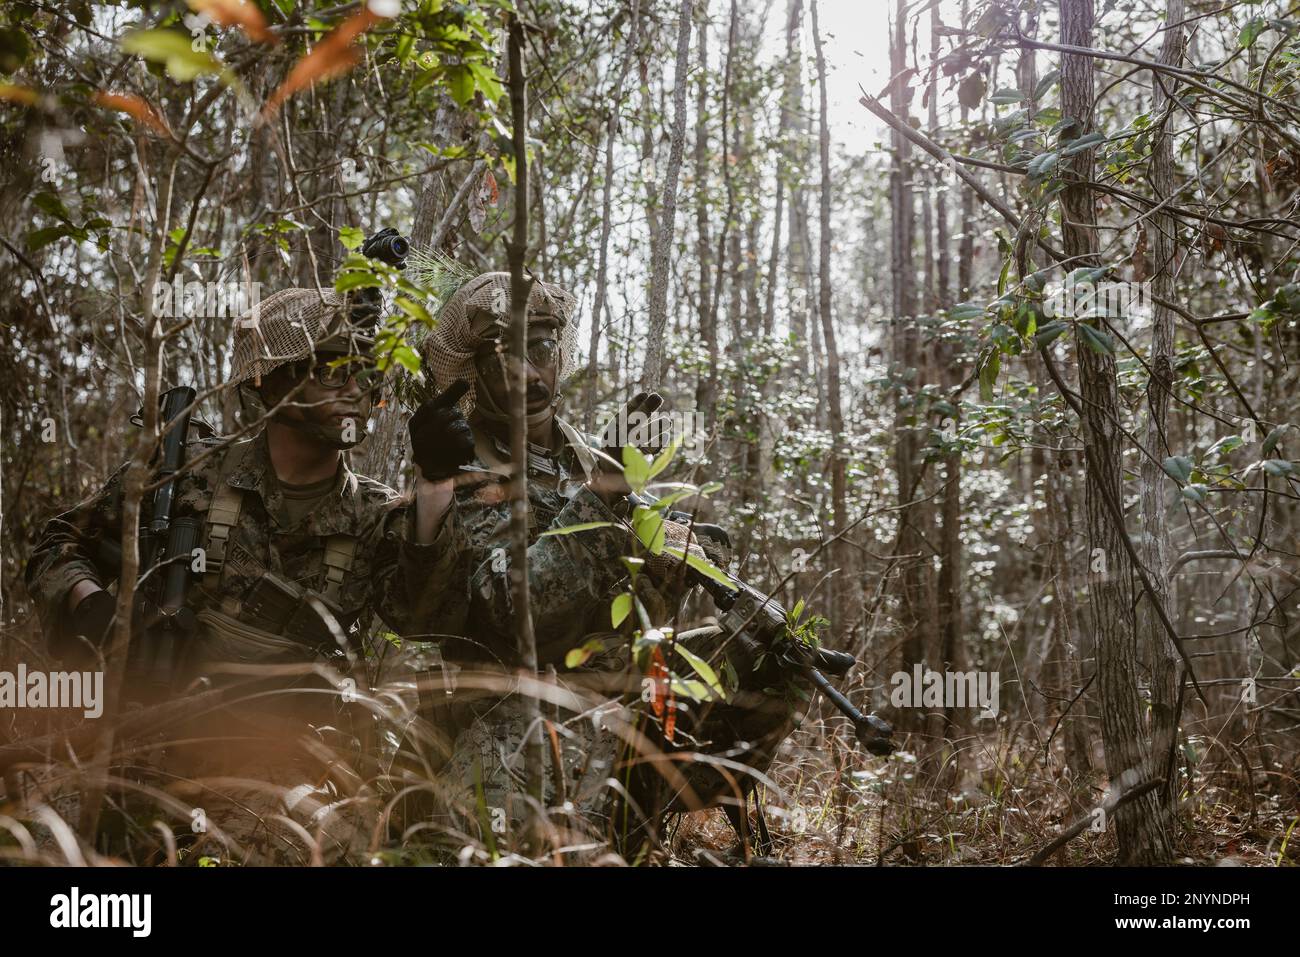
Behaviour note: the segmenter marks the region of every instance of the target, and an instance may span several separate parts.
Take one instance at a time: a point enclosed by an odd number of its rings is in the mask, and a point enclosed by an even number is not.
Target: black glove
[[[622,466],[622,449],[625,445],[634,444],[639,446],[643,452],[656,453],[662,449],[653,442],[655,428],[647,426],[653,419],[653,413],[663,405],[664,398],[657,392],[640,392],[634,396],[606,426],[602,437],[603,445],[602,452]],[[631,433],[643,430],[650,441],[649,445],[631,440],[637,437]],[[607,469],[613,468],[605,461],[602,466]]]
[[[366,238],[361,248],[362,254],[369,258],[377,259],[398,269],[403,269],[409,249],[409,242],[398,233],[396,229],[388,227]]]
[[[472,462],[475,456],[474,437],[469,422],[455,405],[469,389],[468,383],[459,380],[445,391],[422,404],[408,423],[412,449],[412,459],[425,479],[433,481],[454,477],[459,471],[460,466]]]

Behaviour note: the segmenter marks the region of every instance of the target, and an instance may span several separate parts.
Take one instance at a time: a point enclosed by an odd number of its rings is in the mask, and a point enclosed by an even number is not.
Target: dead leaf
[[[375,13],[367,6],[327,35],[308,53],[296,63],[286,78],[268,99],[260,114],[262,123],[268,121],[289,97],[303,89],[339,76],[351,70],[360,60],[359,51],[351,46],[352,42],[377,22],[385,18]]]
[[[237,26],[256,42],[274,45],[279,42],[279,37],[270,31],[260,10],[252,3],[247,0],[186,0],[192,10],[206,15],[213,22],[223,26]]]
[[[25,105],[35,105],[39,96],[35,90],[6,83],[0,83],[0,99]]]
[[[132,94],[122,94],[97,91],[91,99],[94,104],[105,108],[125,113],[138,122],[149,127],[161,136],[171,138],[172,134],[156,108],[140,97]]]

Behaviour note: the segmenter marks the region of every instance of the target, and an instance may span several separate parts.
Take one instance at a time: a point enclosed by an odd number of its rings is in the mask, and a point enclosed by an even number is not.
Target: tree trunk
[[[1086,525],[1089,541],[1090,615],[1094,631],[1106,762],[1112,788],[1123,791],[1146,782],[1152,771],[1141,715],[1142,706],[1137,687],[1136,629],[1132,564],[1124,544],[1122,459],[1125,449],[1121,431],[1115,356],[1093,346],[1076,330],[1086,465]],[[1060,195],[1064,251],[1072,267],[1097,265],[1096,220],[1093,195],[1086,185],[1092,177],[1093,150],[1085,150],[1070,158],[1064,169],[1069,183]],[[1154,864],[1167,860],[1171,852],[1157,796],[1150,792],[1114,811],[1121,864]],[[1084,136],[1091,130],[1094,92],[1093,64],[1088,57],[1066,53],[1062,59],[1062,114],[1080,120],[1072,136]],[[1091,47],[1094,18],[1093,0],[1061,0],[1061,34],[1063,45]]]
[[[511,279],[510,312],[510,351],[515,360],[510,383],[510,446],[512,463],[509,490],[511,504],[510,523],[510,578],[513,607],[516,611],[516,645],[525,678],[534,679],[539,669],[531,613],[528,571],[528,537],[529,509],[526,465],[527,459],[527,307],[533,279],[525,276],[528,242],[528,185],[527,132],[528,114],[526,80],[522,65],[523,29],[516,15],[511,15],[508,34],[509,90],[512,113],[512,141],[516,165],[515,214],[512,239],[507,248]],[[542,732],[539,701],[533,694],[525,695],[525,748],[526,793],[533,801],[540,802],[543,794]],[[530,804],[527,845],[538,851],[542,831],[538,807]]]
[[[651,257],[651,283],[646,353],[641,375],[641,385],[648,390],[658,388],[664,371],[668,292],[671,279],[669,257],[675,226],[678,180],[682,161],[686,119],[686,91],[689,68],[689,47],[693,0],[683,0],[680,4],[674,80],[674,114],[669,155],[662,193],[662,219]]]
[[[1166,433],[1170,392],[1173,383],[1174,313],[1159,300],[1172,301],[1176,298],[1174,268],[1177,249],[1177,224],[1172,214],[1162,210],[1151,217],[1149,227],[1153,260],[1153,323],[1149,361],[1151,375],[1147,391],[1147,416],[1144,441],[1148,454],[1142,458],[1140,473],[1143,534],[1141,554],[1157,599],[1169,611],[1167,537],[1164,502],[1168,479],[1159,463],[1172,454]],[[1152,704],[1153,772],[1167,783],[1155,793],[1168,820],[1172,820],[1178,792],[1172,777],[1183,672],[1181,659],[1151,602],[1151,596],[1144,596],[1137,613],[1139,642],[1149,662]],[[1172,76],[1152,72],[1153,92],[1152,115],[1161,126],[1152,148],[1151,181],[1156,201],[1170,197],[1174,190],[1172,146]],[[1166,27],[1159,61],[1178,68],[1183,52],[1184,0],[1166,0]]]
[[[812,0],[811,9],[813,41],[815,46],[819,93],[820,220],[819,229],[819,315],[826,348],[829,425],[832,433],[831,469],[833,533],[837,538],[831,550],[834,566],[840,571],[828,579],[828,607],[832,608],[833,622],[831,632],[835,645],[848,633],[853,616],[846,600],[852,593],[852,557],[843,536],[847,527],[846,481],[844,424],[841,393],[841,373],[838,347],[832,313],[831,264],[831,190],[830,139],[825,57],[819,26],[817,0]]]

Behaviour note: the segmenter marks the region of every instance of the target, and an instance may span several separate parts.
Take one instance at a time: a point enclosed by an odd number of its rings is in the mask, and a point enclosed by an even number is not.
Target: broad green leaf
[[[341,294],[358,288],[377,287],[381,286],[381,281],[371,272],[359,271],[346,271],[339,274],[335,281],[335,290]]]
[[[650,467],[647,480],[652,479],[668,467],[682,443],[682,437],[678,436],[673,438],[669,446],[662,451],[654,460]]]
[[[1091,148],[1105,141],[1107,137],[1102,133],[1094,131],[1067,143],[1062,150],[1062,155],[1068,157],[1072,156]]]
[[[397,295],[394,299],[394,305],[411,318],[429,326],[433,321],[432,317],[424,305],[414,300]]]
[[[1096,353],[1114,355],[1115,349],[1110,336],[1095,327],[1085,323],[1077,323],[1076,327],[1085,345]]]
[[[673,645],[674,649],[692,668],[719,699],[725,699],[725,691],[714,669],[704,660],[692,652],[679,642]]]
[[[615,597],[611,605],[611,619],[612,627],[618,628],[631,613],[632,609],[632,595],[629,593],[624,593]]]
[[[651,475],[651,465],[644,455],[634,446],[629,445],[622,448],[622,455],[624,470],[624,478],[633,491],[638,493],[643,491]]]
[[[666,534],[664,526],[664,518],[660,513],[650,508],[639,507],[634,510],[632,522],[634,530],[642,544],[654,555],[663,553]]]
[[[949,318],[955,319],[961,321],[968,321],[980,318],[984,316],[986,311],[985,305],[979,303],[969,302],[956,304],[948,310]]]
[[[1261,446],[1261,453],[1266,456],[1273,452],[1288,427],[1284,425],[1275,428],[1268,433]]]
[[[1062,320],[1052,320],[1038,327],[1034,337],[1036,345],[1040,347],[1045,347],[1050,344],[1069,328],[1069,323]]]
[[[1187,484],[1190,480],[1193,464],[1189,457],[1183,456],[1170,456],[1165,459],[1162,466],[1165,472],[1181,484]]]
[[[999,105],[1008,105],[1022,102],[1025,98],[1024,94],[1017,89],[1004,88],[994,92],[989,98],[989,102]]]
[[[1041,178],[1051,173],[1061,158],[1061,154],[1055,151],[1049,151],[1035,157],[1028,165],[1027,170],[1031,176]]]
[[[342,245],[350,251],[359,249],[363,243],[365,238],[364,231],[357,227],[341,227],[339,230],[339,238]]]
[[[392,359],[397,362],[410,373],[415,374],[419,372],[421,364],[420,356],[414,349],[404,344],[400,344],[391,353]]]
[[[1294,463],[1283,459],[1269,459],[1263,462],[1263,469],[1269,474],[1275,477],[1280,477],[1288,475],[1295,471]]]
[[[168,29],[133,31],[122,39],[121,46],[125,52],[136,54],[153,62],[163,63],[168,74],[177,82],[187,82],[200,75],[222,73],[222,64],[206,51],[193,51],[191,38],[177,31]]]

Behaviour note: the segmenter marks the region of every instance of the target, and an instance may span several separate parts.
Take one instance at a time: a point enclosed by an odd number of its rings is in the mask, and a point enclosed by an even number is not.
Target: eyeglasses
[[[310,374],[321,386],[331,389],[340,389],[346,386],[350,379],[355,378],[363,388],[373,386],[372,380],[377,379],[377,369],[373,360],[356,357],[317,362],[313,367]]]
[[[556,366],[559,356],[558,342],[553,337],[530,342],[526,354],[527,362],[538,370],[549,369]],[[478,357],[475,363],[477,371],[484,378],[502,378],[506,370],[513,368],[512,362],[513,357],[506,353],[494,351]]]

